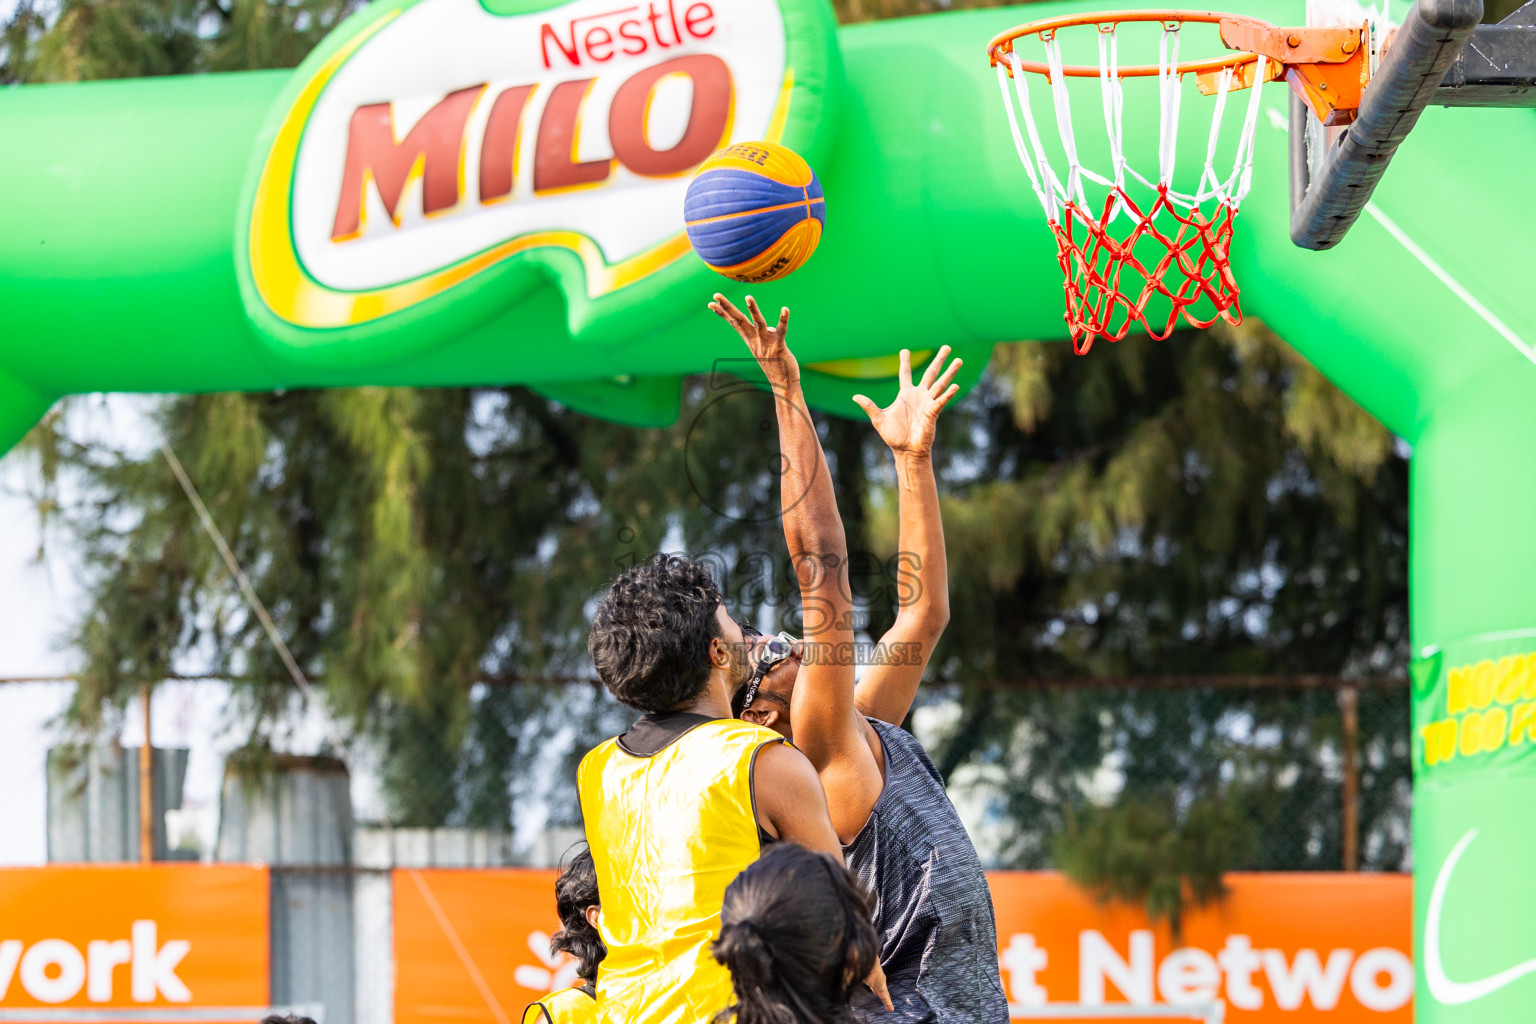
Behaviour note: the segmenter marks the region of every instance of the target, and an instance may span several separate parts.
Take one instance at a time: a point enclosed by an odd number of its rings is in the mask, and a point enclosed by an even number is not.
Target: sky
[[[74,664],[64,639],[73,620],[72,611],[84,597],[77,565],[68,544],[56,529],[41,534],[32,496],[37,493],[39,480],[35,464],[24,451],[13,451],[0,457],[0,678],[68,674]],[[139,457],[154,447],[158,435],[147,415],[157,398],[143,395],[86,395],[70,400],[66,413],[67,433],[78,442],[112,446]],[[10,1],[0,0],[0,10]]]
[[[70,655],[58,649],[58,638],[68,624],[67,609],[81,598],[81,589],[61,557],[38,561],[40,539],[36,513],[30,500],[13,492],[23,476],[20,455],[9,455],[0,461],[0,572],[0,678],[64,674],[70,670]]]
[[[81,590],[59,558],[38,562],[39,535],[36,515],[29,500],[12,492],[22,476],[19,456],[11,455],[0,461],[0,600],[0,678],[51,676],[69,673],[72,661],[67,651],[59,649],[58,639],[68,626],[68,609],[81,598]],[[45,856],[43,764],[46,723],[63,709],[69,690],[64,684],[0,683],[0,781],[0,810],[9,826],[0,831],[0,864],[37,863]]]

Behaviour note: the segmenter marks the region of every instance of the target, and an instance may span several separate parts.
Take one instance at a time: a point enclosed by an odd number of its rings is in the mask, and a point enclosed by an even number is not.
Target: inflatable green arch
[[[994,341],[1061,336],[1060,279],[1048,237],[1013,150],[983,45],[999,29],[1068,7],[1032,5],[836,29],[822,0],[638,0],[628,8],[600,0],[381,0],[349,20],[299,70],[0,90],[0,177],[9,187],[0,215],[0,450],[7,448],[62,394],[96,391],[201,391],[374,384],[446,385],[521,382],[588,412],[640,425],[676,416],[679,378],[738,355],[702,301],[720,283],[680,244],[677,212],[688,167],[725,138],[776,137],[807,155],[828,194],[828,235],[807,269],[756,294],[792,306],[813,402],[835,411],[885,373],[892,348],[953,343],[978,374]],[[1417,1012],[1422,1021],[1518,1021],[1536,995],[1536,814],[1536,300],[1536,208],[1528,201],[1536,125],[1528,111],[1430,110],[1397,158],[1362,220],[1338,248],[1317,254],[1289,244],[1283,87],[1271,86],[1260,123],[1257,166],[1231,258],[1245,304],[1411,446],[1411,571],[1414,717]],[[1302,5],[1262,0],[1243,13],[1298,24]],[[848,293],[901,299],[862,306],[858,325],[846,322]],[[1198,148],[1203,118],[1186,118],[1184,143]],[[1127,145],[1150,142],[1143,124]]]

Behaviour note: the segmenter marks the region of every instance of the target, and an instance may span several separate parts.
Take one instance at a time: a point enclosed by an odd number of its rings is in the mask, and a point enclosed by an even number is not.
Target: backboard
[[[1497,24],[1483,24],[1484,0],[1418,0],[1398,26],[1387,16],[1385,0],[1375,9],[1353,0],[1309,0],[1308,26],[1371,26],[1371,77],[1349,122],[1326,128],[1299,94],[1293,91],[1290,102],[1291,238],[1296,245],[1321,251],[1338,243],[1358,218],[1396,151],[1417,122],[1426,106],[1536,106],[1536,2],[1527,3]]]

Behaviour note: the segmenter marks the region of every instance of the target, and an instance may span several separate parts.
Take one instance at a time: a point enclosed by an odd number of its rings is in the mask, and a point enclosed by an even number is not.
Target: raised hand
[[[946,345],[941,347],[917,384],[912,384],[911,351],[903,348],[900,353],[899,391],[895,401],[883,410],[865,395],[856,395],[852,398],[866,413],[882,439],[896,453],[931,454],[938,416],[947,403],[958,393],[959,386],[951,381],[964,363],[957,357],[944,369],[944,363],[952,349]]]
[[[722,293],[715,293],[708,307],[733,327],[745,342],[772,384],[784,384],[798,382],[800,375],[798,364],[785,343],[785,338],[789,316],[787,307],[782,308],[777,327],[769,327],[753,297],[747,296],[746,303],[750,316],[741,312]]]

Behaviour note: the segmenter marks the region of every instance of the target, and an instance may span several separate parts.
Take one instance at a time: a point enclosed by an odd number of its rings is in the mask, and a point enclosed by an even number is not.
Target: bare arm
[[[826,796],[816,770],[801,752],[786,743],[766,743],[757,752],[757,760],[753,762],[753,797],[757,804],[757,821],[774,837],[794,843],[843,863],[843,849],[826,808]],[[891,992],[885,984],[885,970],[878,962],[864,982],[891,1011]]]
[[[812,850],[829,854],[842,863],[842,848],[831,822],[825,795],[815,769],[803,754],[787,743],[772,742],[760,748],[753,767],[754,794],[759,821],[770,834],[780,839],[796,842]]]
[[[831,856],[839,863],[843,863],[842,846],[830,820],[827,800],[817,772],[805,756],[788,743],[771,742],[760,748],[753,766],[753,789],[759,823],[773,836]],[[888,1012],[893,1008],[882,966],[878,962],[864,982],[881,1001]]]
[[[801,389],[798,364],[784,342],[789,313],[783,309],[777,327],[769,328],[752,298],[747,298],[748,317],[718,293],[710,307],[731,323],[746,342],[774,388],[783,468],[781,483],[785,537],[801,588],[806,653],[790,704],[796,742],[819,773],[838,837],[850,842],[865,824],[883,788],[883,777],[865,732],[870,728],[855,707],[852,612],[846,538],[836,503],[830,472]]]
[[[861,713],[897,725],[906,718],[931,655],[949,619],[947,562],[932,455],[938,415],[959,389],[951,382],[963,363],[958,359],[943,367],[951,348],[943,345],[916,386],[911,381],[910,351],[901,350],[899,397],[884,411],[863,395],[855,397],[892,451],[896,461],[899,527],[898,560],[900,571],[917,575],[913,596],[902,602],[893,625],[880,640],[885,663],[871,664],[856,688],[856,705]]]

